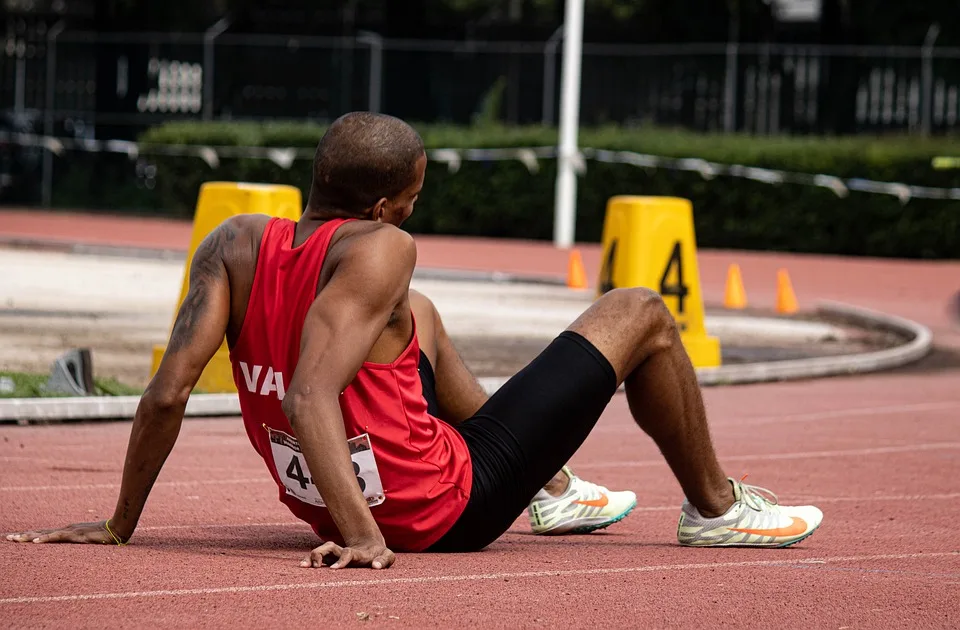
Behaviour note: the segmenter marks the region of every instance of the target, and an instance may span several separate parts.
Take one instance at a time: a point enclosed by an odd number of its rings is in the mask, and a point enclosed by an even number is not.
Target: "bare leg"
[[[585,337],[609,360],[617,375],[618,383],[624,384],[631,413],[637,423],[656,443],[689,500],[705,517],[720,516],[733,504],[733,489],[720,466],[713,448],[700,389],[694,369],[681,342],[675,322],[659,295],[650,289],[615,289],[604,295],[570,326],[571,330]]]

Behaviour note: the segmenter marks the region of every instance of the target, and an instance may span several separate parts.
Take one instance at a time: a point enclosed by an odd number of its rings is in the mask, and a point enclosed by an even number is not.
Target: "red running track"
[[[789,550],[690,549],[677,546],[674,532],[682,493],[653,444],[631,423],[623,396],[619,394],[571,464],[583,477],[616,489],[636,490],[640,504],[631,517],[601,533],[557,538],[533,537],[522,517],[508,534],[482,553],[463,555],[401,554],[390,571],[303,569],[296,564],[317,543],[307,526],[296,522],[276,500],[276,490],[235,419],[189,420],[155,488],[133,543],[124,548],[0,543],[0,627],[100,628],[127,625],[158,627],[361,627],[365,624],[401,628],[502,627],[678,627],[682,625],[843,628],[957,627],[960,623],[960,484],[960,362],[953,361],[960,337],[947,316],[946,301],[960,285],[960,265],[702,251],[701,268],[707,301],[721,296],[726,263],[741,263],[751,303],[767,308],[772,302],[774,269],[788,264],[802,307],[824,297],[910,316],[933,328],[940,358],[904,370],[860,377],[708,389],[704,392],[717,451],[728,474],[774,490],[783,502],[810,501],[824,509],[825,523],[815,535]],[[83,425],[0,428],[0,530],[9,531],[103,518],[113,509],[130,424],[120,422]],[[508,271],[556,273],[565,256],[546,245],[420,238],[421,265],[453,266],[446,250],[480,269],[500,250],[497,268]],[[596,262],[595,248],[584,247],[588,273]],[[131,245],[116,228],[112,244]],[[9,215],[0,214],[0,235],[7,231]]]

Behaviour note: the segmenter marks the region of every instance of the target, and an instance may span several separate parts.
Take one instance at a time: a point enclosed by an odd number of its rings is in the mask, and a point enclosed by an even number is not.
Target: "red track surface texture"
[[[824,509],[825,523],[815,535],[791,549],[687,549],[676,545],[675,529],[682,493],[652,442],[631,423],[624,398],[618,395],[572,464],[580,475],[613,488],[635,489],[640,505],[629,518],[601,533],[557,538],[533,537],[524,519],[485,552],[466,555],[401,555],[390,571],[303,569],[296,564],[317,543],[307,526],[294,520],[276,500],[276,490],[235,419],[189,420],[153,492],[133,543],[124,548],[0,543],[0,626],[21,628],[202,627],[351,627],[442,628],[467,627],[682,627],[943,628],[960,626],[960,396],[960,371],[948,362],[870,376],[704,390],[716,446],[727,473],[773,489],[785,503],[812,502]],[[113,509],[130,424],[122,422],[84,425],[0,428],[0,530],[9,531],[103,518]],[[721,296],[726,263],[740,262],[752,305],[771,306],[775,268],[788,267],[803,307],[820,298],[837,299],[918,319],[932,328],[942,355],[960,348],[960,337],[946,316],[946,301],[960,286],[960,265],[712,252],[702,252],[699,260],[708,302]],[[471,267],[509,271],[563,273],[565,256],[544,245],[495,243],[422,238],[420,262],[427,267],[471,259]],[[98,225],[73,217],[68,233],[43,224],[37,237],[96,242],[82,235],[111,234],[109,243],[182,249],[190,231],[172,223],[166,242],[143,243],[119,222]],[[27,238],[16,214],[0,212],[0,236]],[[583,248],[589,274],[595,274],[595,247]]]

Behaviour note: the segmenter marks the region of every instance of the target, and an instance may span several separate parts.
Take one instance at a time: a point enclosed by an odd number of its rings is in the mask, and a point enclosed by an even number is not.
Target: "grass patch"
[[[127,385],[120,382],[113,378],[109,378],[99,379],[95,378],[94,381],[97,395],[110,396],[138,396],[142,394],[145,389]]]
[[[71,395],[49,392],[45,389],[45,385],[49,375],[0,371],[0,381],[12,380],[13,384],[12,393],[0,385],[0,398],[44,398],[67,397]],[[113,378],[94,378],[95,391],[94,396],[123,396],[134,395],[138,396],[143,393],[143,389],[123,384]]]

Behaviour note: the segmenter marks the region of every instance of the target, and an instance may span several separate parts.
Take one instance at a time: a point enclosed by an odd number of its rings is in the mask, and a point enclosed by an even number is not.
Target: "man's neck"
[[[312,206],[308,204],[301,216],[301,221],[318,222],[322,222],[342,218],[363,219],[363,218],[340,209],[331,207],[320,207]]]

